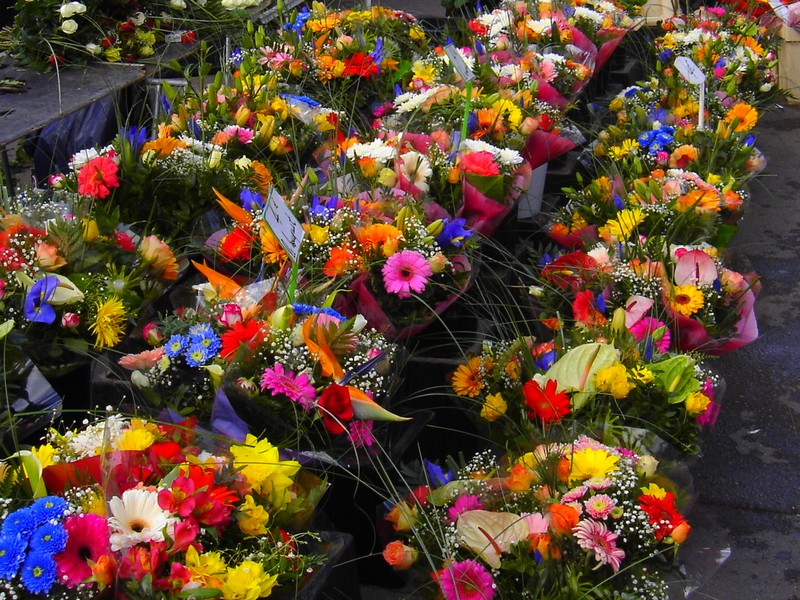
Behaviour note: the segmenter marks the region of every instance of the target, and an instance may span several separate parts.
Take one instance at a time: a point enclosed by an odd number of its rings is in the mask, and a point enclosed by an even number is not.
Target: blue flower
[[[745,139],[743,143],[744,145],[745,146],[750,147],[754,146],[756,140],[756,136],[753,134],[749,134]]]
[[[308,96],[304,95],[284,94],[280,94],[280,98],[285,100],[290,103],[295,102],[300,102],[305,104],[311,107],[319,107],[320,103],[312,98]]]
[[[29,592],[37,594],[43,594],[48,592],[56,581],[56,564],[51,555],[46,554],[39,552],[32,552],[28,557],[23,566],[20,577],[24,586]]]
[[[188,366],[197,367],[204,365],[212,357],[214,353],[209,353],[208,348],[201,343],[195,343],[188,347],[185,355]]]
[[[383,59],[383,55],[384,45],[382,38],[376,38],[376,45],[375,49],[370,54],[375,64],[378,66],[379,70]]]
[[[240,200],[244,209],[248,211],[252,211],[256,209],[262,209],[264,205],[264,200],[261,194],[247,189],[243,189],[240,194]]]
[[[444,485],[453,479],[453,475],[450,471],[446,472],[439,466],[425,459],[424,460],[424,465],[428,479],[433,486],[439,487]]]
[[[148,131],[146,127],[129,126],[126,131],[126,138],[131,149],[131,151],[134,156],[138,156],[140,149],[147,140],[148,135]]]
[[[31,537],[30,546],[32,552],[40,552],[45,554],[54,555],[64,550],[66,546],[68,536],[67,533],[61,524],[56,524],[48,522],[36,529]]]
[[[621,210],[625,209],[625,203],[623,199],[617,194],[615,193],[613,196],[613,201],[614,205],[617,210]]]
[[[63,498],[56,496],[46,496],[35,501],[30,507],[34,513],[38,523],[41,524],[53,519],[57,519],[63,516],[67,508],[68,504]]]
[[[12,513],[7,516],[0,531],[0,535],[5,536],[19,536],[26,544],[32,533],[41,523],[37,520],[36,515],[30,506],[18,510]]]
[[[322,314],[327,315],[342,321],[348,320],[342,315],[331,308],[321,308],[306,304],[298,303],[293,303],[292,306],[293,310],[297,315],[312,314]]]
[[[59,283],[59,278],[53,275],[48,275],[37,281],[30,289],[25,299],[23,310],[25,316],[29,321],[50,324],[54,322],[56,318],[56,313],[54,308],[48,303],[54,294]]]
[[[534,360],[534,364],[540,369],[544,371],[548,370],[555,362],[557,355],[556,350],[551,350],[544,353],[539,358]]]
[[[468,117],[468,129],[469,133],[473,133],[477,130],[478,126],[478,120],[477,113],[471,111]]]
[[[311,205],[308,209],[308,212],[311,217],[328,220],[333,217],[338,201],[338,196],[332,196],[326,201],[322,201],[318,195],[313,195]]]
[[[602,294],[598,294],[595,300],[595,307],[600,313],[605,314],[607,307],[606,301]]]
[[[284,29],[291,30],[295,32],[299,37],[301,34],[304,26],[311,16],[311,14],[308,9],[305,5],[298,13],[295,18],[294,22],[284,24]]]
[[[12,579],[17,573],[21,564],[25,558],[26,542],[15,535],[3,535],[0,539],[0,579]]]
[[[231,64],[234,68],[238,68],[241,64],[244,58],[244,55],[241,49],[238,46],[233,49],[229,58]]]
[[[461,247],[466,239],[473,235],[473,231],[465,227],[465,218],[458,218],[453,220],[445,219],[443,228],[440,234],[436,237],[436,241],[439,246],[444,249],[451,245],[455,247]]]
[[[673,52],[669,49],[665,49],[665,50],[659,53],[657,57],[659,61],[663,64],[667,63],[671,60],[673,56]]]
[[[181,354],[188,344],[188,339],[180,334],[175,334],[170,337],[165,346],[165,353],[169,358],[174,358]]]

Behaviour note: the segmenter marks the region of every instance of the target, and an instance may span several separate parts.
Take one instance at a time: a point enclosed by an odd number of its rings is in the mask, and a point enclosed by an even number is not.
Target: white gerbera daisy
[[[167,528],[172,528],[178,519],[171,517],[169,511],[162,510],[158,503],[158,492],[144,489],[130,489],[123,492],[122,497],[116,496],[109,501],[109,508],[112,516],[108,520],[109,527],[113,532],[110,536],[111,550],[116,551],[142,543],[157,542],[164,541],[164,533]]]

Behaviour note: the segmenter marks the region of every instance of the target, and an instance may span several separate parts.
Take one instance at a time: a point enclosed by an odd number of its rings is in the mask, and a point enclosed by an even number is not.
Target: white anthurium
[[[473,510],[462,513],[458,518],[456,525],[458,533],[464,544],[474,552],[492,568],[497,569],[501,567],[501,554],[508,551],[510,547],[526,539],[529,535],[529,527],[527,521],[519,515],[512,513],[487,511],[483,510]]]

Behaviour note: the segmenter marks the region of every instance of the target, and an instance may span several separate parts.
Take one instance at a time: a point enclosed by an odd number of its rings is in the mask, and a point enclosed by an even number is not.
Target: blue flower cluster
[[[176,334],[171,336],[165,346],[165,354],[170,358],[176,358],[182,355],[189,366],[198,367],[207,364],[216,354],[221,346],[221,340],[208,322],[191,326],[187,335]]]
[[[27,591],[33,594],[46,594],[56,581],[56,568],[55,555],[63,551],[67,543],[67,533],[60,522],[67,509],[67,501],[55,496],[48,496],[37,500],[30,506],[16,510],[7,516],[0,530],[0,579],[11,580],[19,574],[21,582]]]
[[[666,147],[673,143],[675,130],[674,127],[666,126],[662,126],[659,128],[644,132],[639,136],[638,141],[641,148],[645,150],[651,155],[655,155]]]
[[[315,314],[322,314],[327,315],[342,321],[346,321],[347,318],[331,308],[321,308],[311,305],[299,303],[293,303],[292,306],[294,313],[298,315]]]

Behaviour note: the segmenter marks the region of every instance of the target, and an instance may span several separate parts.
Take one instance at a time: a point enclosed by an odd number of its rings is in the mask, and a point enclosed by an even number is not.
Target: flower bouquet
[[[178,277],[178,264],[169,246],[153,235],[142,238],[120,223],[118,213],[96,206],[91,209],[62,196],[47,201],[33,191],[16,197],[15,212],[5,213],[0,224],[0,252],[3,258],[0,268],[1,305],[3,315],[14,323],[14,335],[20,335],[23,348],[42,369],[55,369],[63,364],[68,356],[79,356],[78,360],[87,361],[89,350],[112,348],[121,342],[130,324],[148,303],[160,295],[166,285]]]
[[[66,64],[82,64],[94,60],[113,62],[132,62],[154,56],[157,44],[170,40],[185,43],[193,42],[198,35],[206,37],[242,26],[245,15],[239,9],[257,5],[256,0],[212,0],[201,2],[181,0],[163,1],[143,0],[131,3],[122,3],[103,0],[70,1],[48,0],[42,2],[17,1],[14,26],[9,35],[9,41],[14,55],[25,64],[42,71]]]
[[[665,576],[672,567],[675,552],[691,529],[678,507],[679,490],[657,470],[658,460],[624,448],[609,446],[586,436],[570,442],[538,446],[535,450],[500,461],[489,453],[478,454],[460,468],[449,472],[429,463],[427,484],[414,489],[406,498],[396,502],[387,517],[400,539],[387,544],[382,555],[396,570],[411,569],[431,574],[426,584],[447,600],[459,598],[575,598],[585,596],[609,597],[670,598]]]
[[[203,436],[191,419],[172,424],[112,415],[105,420],[62,435],[52,431],[45,444],[19,452],[3,464],[3,521],[0,530],[0,545],[3,557],[0,584],[6,593],[26,596],[57,593],[62,597],[94,597],[158,598],[193,597],[265,598],[278,589],[298,589],[322,558],[303,551],[311,533],[290,534],[285,529],[295,518],[311,510],[325,483],[307,491],[302,488],[299,463],[280,459],[278,449],[266,440],[249,436],[242,444],[226,444]]]

